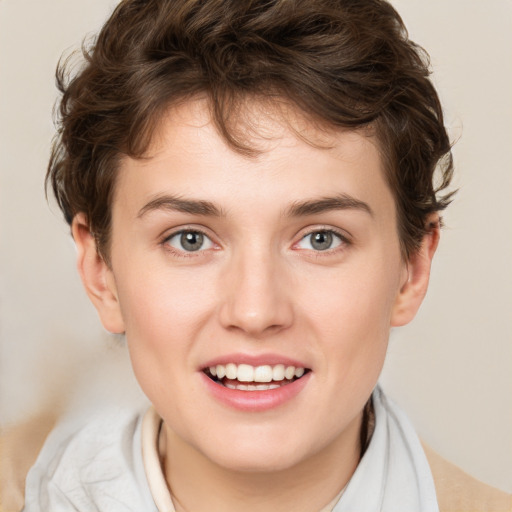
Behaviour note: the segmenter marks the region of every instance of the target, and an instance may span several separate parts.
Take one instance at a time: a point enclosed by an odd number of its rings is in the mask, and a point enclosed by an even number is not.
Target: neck
[[[332,501],[348,483],[358,464],[361,452],[360,436],[362,419],[361,414],[347,428],[342,435],[320,451],[309,458],[289,468],[277,471],[262,472],[238,471],[220,466],[201,453],[166,426],[162,429],[161,448],[163,455],[163,467],[165,476],[173,497],[176,512],[188,512],[207,509],[211,512],[229,512],[243,510],[247,512],[259,511],[266,509],[277,512],[293,510],[297,512],[310,512],[314,510],[320,510]]]

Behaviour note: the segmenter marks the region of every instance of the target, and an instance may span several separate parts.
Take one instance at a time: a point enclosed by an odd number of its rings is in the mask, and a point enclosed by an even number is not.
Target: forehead
[[[379,149],[379,143],[375,127],[371,124],[351,129],[329,125],[326,121],[305,113],[285,97],[279,98],[250,97],[234,102],[233,106],[225,107],[225,111],[212,113],[214,106],[208,98],[203,96],[197,96],[187,101],[170,105],[165,114],[160,118],[153,135],[146,156],[151,157],[167,146],[173,136],[179,136],[185,130],[198,130],[204,133],[212,129],[217,131],[217,135],[229,149],[249,158],[258,156],[272,149],[276,143],[288,139],[294,142],[298,139],[314,148],[321,149],[340,149],[340,134],[356,133]]]
[[[283,206],[293,201],[307,200],[309,195],[324,196],[347,194],[356,198],[360,196],[376,204],[393,202],[384,176],[382,159],[376,138],[370,129],[350,130],[334,130],[316,123],[285,103],[274,105],[262,102],[247,102],[230,125],[236,138],[253,151],[251,155],[235,150],[220,133],[212,119],[208,102],[200,99],[171,107],[162,118],[148,151],[142,159],[124,157],[121,161],[114,199],[114,211],[118,199],[122,196],[122,203],[132,204],[134,208],[162,193],[170,193],[199,199],[213,197],[228,207],[250,205],[248,199],[271,196]]]

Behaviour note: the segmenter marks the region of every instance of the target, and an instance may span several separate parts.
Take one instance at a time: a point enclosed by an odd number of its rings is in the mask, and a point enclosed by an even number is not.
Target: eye
[[[165,242],[172,247],[180,251],[191,252],[195,252],[212,248],[214,245],[210,238],[200,231],[192,230],[182,230],[170,236]]]
[[[318,230],[310,233],[305,236],[298,242],[297,247],[303,249],[318,251],[324,251],[336,248],[346,241],[342,236],[330,230]]]

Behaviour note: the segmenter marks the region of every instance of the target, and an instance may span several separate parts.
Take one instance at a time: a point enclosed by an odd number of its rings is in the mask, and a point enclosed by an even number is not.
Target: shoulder
[[[440,512],[512,512],[512,495],[482,483],[469,475],[453,464],[444,459],[427,446],[423,445],[433,476],[438,499]]]
[[[40,512],[48,510],[55,512],[71,510],[84,511],[97,510],[122,511],[141,511],[154,510],[152,499],[148,493],[140,447],[140,430],[142,415],[139,410],[116,408],[99,411],[94,416],[75,418],[60,421],[47,438],[26,478],[25,488],[23,489],[24,474],[16,485],[17,491],[16,502],[8,502],[2,497],[3,510],[19,510],[24,496],[24,510],[28,512]],[[34,450],[33,461],[38,450]]]
[[[51,433],[42,449],[36,462],[28,474],[26,483],[25,510],[29,512],[75,510],[79,511],[98,510],[108,510],[114,512],[121,510],[146,510],[144,492],[145,480],[140,451],[140,432],[141,414],[137,411],[120,408],[99,411],[85,422],[81,419],[61,424]]]
[[[42,446],[48,434],[55,424],[56,418],[56,412],[50,411],[41,414],[15,426],[5,427],[0,433],[0,512],[20,511],[23,506],[24,496],[25,478],[29,468],[33,465]]]

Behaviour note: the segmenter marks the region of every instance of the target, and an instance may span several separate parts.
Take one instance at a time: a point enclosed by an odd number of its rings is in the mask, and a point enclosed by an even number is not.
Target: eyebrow
[[[307,216],[334,210],[359,210],[367,213],[373,217],[373,211],[367,203],[346,194],[341,194],[333,197],[326,197],[294,203],[289,207],[285,213],[285,215],[292,217]]]
[[[345,194],[341,194],[333,197],[326,197],[293,203],[285,212],[285,216],[292,217],[308,216],[333,210],[343,210],[352,209],[364,211],[373,217],[373,212],[368,204],[349,195]],[[154,198],[144,205],[138,212],[137,218],[141,218],[148,213],[152,211],[163,210],[174,211],[198,215],[217,217],[222,217],[226,214],[210,201],[187,199],[178,196],[168,195],[163,195]]]
[[[163,195],[154,198],[144,205],[138,212],[137,218],[141,218],[149,212],[160,210],[174,211],[198,215],[218,217],[224,216],[223,211],[209,201],[201,200],[185,199],[179,196],[167,195]]]

